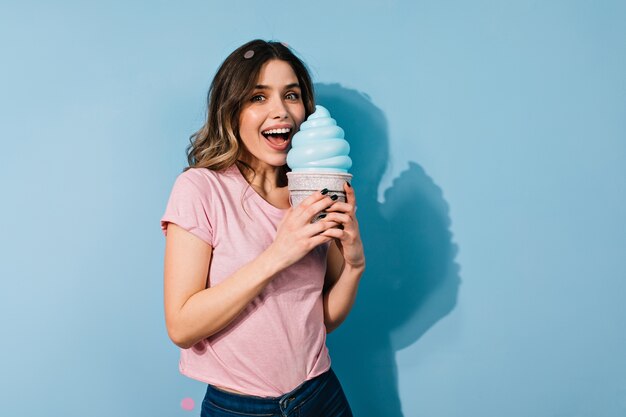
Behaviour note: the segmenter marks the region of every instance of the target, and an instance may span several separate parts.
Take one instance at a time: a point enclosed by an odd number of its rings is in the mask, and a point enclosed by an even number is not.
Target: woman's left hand
[[[339,223],[340,227],[331,228],[321,233],[321,235],[335,238],[338,247],[343,256],[345,263],[355,268],[363,268],[365,265],[365,257],[357,219],[355,214],[356,210],[356,200],[354,190],[347,182],[344,185],[344,190],[346,194],[346,202],[337,202],[325,210],[327,216],[320,221],[333,221]]]

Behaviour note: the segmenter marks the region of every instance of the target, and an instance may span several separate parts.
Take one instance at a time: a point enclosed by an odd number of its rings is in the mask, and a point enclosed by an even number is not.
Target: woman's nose
[[[271,116],[274,118],[286,118],[288,115],[287,108],[282,100],[274,100],[274,103],[272,108],[272,112]]]

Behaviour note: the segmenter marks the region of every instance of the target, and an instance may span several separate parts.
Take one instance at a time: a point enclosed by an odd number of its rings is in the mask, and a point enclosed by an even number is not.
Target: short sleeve
[[[203,188],[198,182],[197,179],[192,177],[193,171],[189,170],[180,174],[175,183],[171,192],[164,215],[161,219],[161,228],[164,234],[167,235],[167,228],[169,223],[173,223],[196,236],[213,247],[213,230],[210,218],[210,206],[211,208],[209,184],[205,183]]]

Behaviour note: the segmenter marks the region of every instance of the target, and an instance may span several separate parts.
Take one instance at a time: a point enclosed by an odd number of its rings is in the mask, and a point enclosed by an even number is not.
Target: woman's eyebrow
[[[271,88],[270,86],[258,84],[258,85],[255,86],[255,89],[262,90],[272,89]],[[284,87],[285,89],[296,88],[300,88],[300,87],[299,83],[293,83],[289,84]]]

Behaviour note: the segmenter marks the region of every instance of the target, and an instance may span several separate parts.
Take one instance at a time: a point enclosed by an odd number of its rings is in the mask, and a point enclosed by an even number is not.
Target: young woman
[[[165,318],[169,336],[181,349],[180,369],[183,374],[208,384],[201,416],[352,416],[351,411],[339,382],[330,367],[330,357],[325,343],[326,334],[338,327],[351,309],[365,265],[364,253],[355,212],[355,194],[350,184],[345,183],[346,203],[339,202],[325,190],[314,193],[296,208],[290,207],[286,178],[286,157],[291,139],[307,116],[314,111],[313,87],[305,66],[283,43],[254,40],[242,46],[229,55],[216,74],[209,91],[207,122],[193,137],[188,152],[189,167],[176,180],[161,224],[166,237],[164,283]],[[327,212],[325,219],[311,224],[312,218],[321,211]]]

